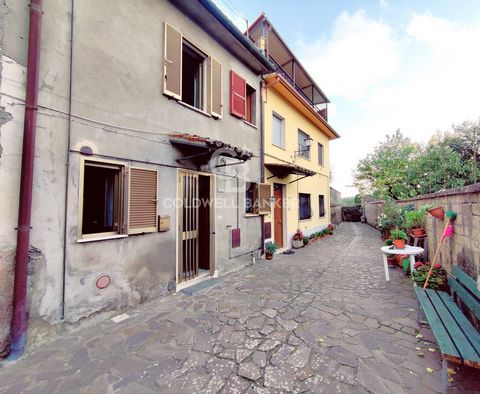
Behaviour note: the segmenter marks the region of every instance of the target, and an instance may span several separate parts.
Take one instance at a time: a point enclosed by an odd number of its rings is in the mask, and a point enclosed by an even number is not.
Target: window
[[[309,135],[302,131],[303,130],[298,129],[298,146],[299,156],[304,157],[302,158],[310,159],[310,148],[307,142],[305,141],[310,140],[310,139]]]
[[[319,195],[319,217],[324,217],[325,215],[324,195]]]
[[[117,162],[85,160],[82,167],[83,181],[80,186],[79,233],[79,239],[87,239],[110,236],[152,232],[157,231],[157,171],[149,169],[130,167]]]
[[[299,219],[301,220],[310,219],[311,217],[311,209],[310,198],[310,194],[300,193],[299,194]]]
[[[272,121],[272,144],[276,145],[280,147],[285,148],[285,136],[284,123],[284,119],[278,115],[274,113],[273,112]]]
[[[213,58],[208,56],[193,44],[183,38],[182,34],[170,25],[165,22],[164,29],[164,36],[165,40],[164,51],[164,76],[163,93],[168,96],[181,101],[189,105],[202,111],[207,111],[215,117],[221,118],[222,114],[222,68],[220,63]]]
[[[124,168],[122,166],[86,161],[84,167],[83,190],[82,235],[106,233],[106,235],[120,234],[122,222],[121,208],[123,204],[123,194],[122,175]]]
[[[255,200],[256,184],[254,183],[249,183],[247,188],[246,189],[246,213],[254,214],[255,212]]]
[[[271,185],[267,184],[248,183],[246,189],[246,210],[245,210],[247,214],[256,214],[263,215],[271,213],[271,199],[272,195],[271,190]]]
[[[246,121],[251,124],[255,125],[256,123],[256,92],[254,88],[247,84],[246,87]]]
[[[195,49],[192,45],[185,41],[183,41],[182,58],[182,101],[198,109],[203,110],[204,74],[204,68],[205,56]]]
[[[324,164],[324,148],[322,144],[318,143],[318,164],[321,166],[325,165]]]

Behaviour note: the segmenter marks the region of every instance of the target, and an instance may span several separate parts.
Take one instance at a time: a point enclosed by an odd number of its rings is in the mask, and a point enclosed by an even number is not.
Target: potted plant
[[[404,215],[405,211],[410,209],[410,205],[408,205],[401,207],[392,201],[388,201],[384,203],[383,211],[377,219],[377,224],[382,234],[383,240],[391,238],[390,232],[396,227],[403,228],[405,223]]]
[[[304,246],[304,241],[303,243],[304,237],[304,236],[301,230],[299,229],[298,228],[296,232],[292,238],[292,247],[298,249],[296,248],[300,248]]]
[[[424,221],[426,214],[426,210],[422,209],[414,210],[406,212],[405,217],[407,227],[411,230],[413,236],[417,237],[421,237],[425,235],[425,231],[423,227]]]
[[[387,264],[389,268],[394,268],[396,265],[396,256],[391,254],[387,254]],[[393,246],[393,240],[389,239],[388,238],[385,242],[385,246]]]
[[[305,246],[309,244],[309,239],[308,237],[304,237],[302,243],[303,241],[303,245]]]
[[[328,223],[327,229],[329,230],[330,234],[333,234],[334,230],[335,232],[335,227],[334,225],[330,223],[329,225]]]
[[[447,275],[445,270],[440,263],[436,263],[433,268],[431,275],[428,281],[427,288],[437,290],[446,290],[447,284]],[[429,272],[430,268],[430,262],[424,263],[420,262],[416,262],[414,266],[414,270],[412,273],[412,280],[419,286],[423,287],[424,284]]]
[[[405,247],[406,242],[408,239],[407,234],[402,230],[397,227],[395,229],[391,230],[390,234],[396,249],[404,249]]]
[[[272,260],[274,254],[278,248],[277,244],[274,242],[267,242],[265,246],[265,251],[266,259],[268,260]]]

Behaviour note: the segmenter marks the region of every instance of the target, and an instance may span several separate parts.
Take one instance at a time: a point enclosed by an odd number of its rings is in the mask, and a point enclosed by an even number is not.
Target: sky
[[[261,12],[265,13],[303,65],[329,98],[329,122],[342,137],[330,143],[330,160],[333,176],[332,186],[341,192],[343,197],[356,195],[352,174],[359,160],[365,157],[381,141],[398,129],[405,135],[419,142],[427,142],[438,130],[447,131],[455,124],[480,118],[480,0],[362,0],[295,0],[214,0],[215,4],[244,32],[246,25],[245,19],[252,23]]]

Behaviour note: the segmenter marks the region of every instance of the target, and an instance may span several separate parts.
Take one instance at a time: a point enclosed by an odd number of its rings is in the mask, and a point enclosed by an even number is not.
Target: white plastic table
[[[413,272],[413,267],[415,263],[415,255],[424,253],[424,249],[420,247],[415,247],[406,245],[404,249],[396,249],[392,246],[385,246],[380,248],[383,254],[383,260],[384,264],[385,276],[386,281],[389,281],[389,275],[387,259],[387,254],[400,255],[408,255],[410,258],[410,272]]]

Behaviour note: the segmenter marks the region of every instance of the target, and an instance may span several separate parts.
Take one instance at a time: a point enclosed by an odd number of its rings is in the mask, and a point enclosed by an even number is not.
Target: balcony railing
[[[277,63],[273,57],[269,56],[269,59],[277,66],[277,70],[295,89],[302,97],[314,110],[316,112],[324,119],[328,122],[328,112],[327,107],[325,102],[324,107],[320,107],[318,104],[314,104],[311,98],[302,90],[300,86],[297,85],[295,81],[292,77],[281,65]]]

